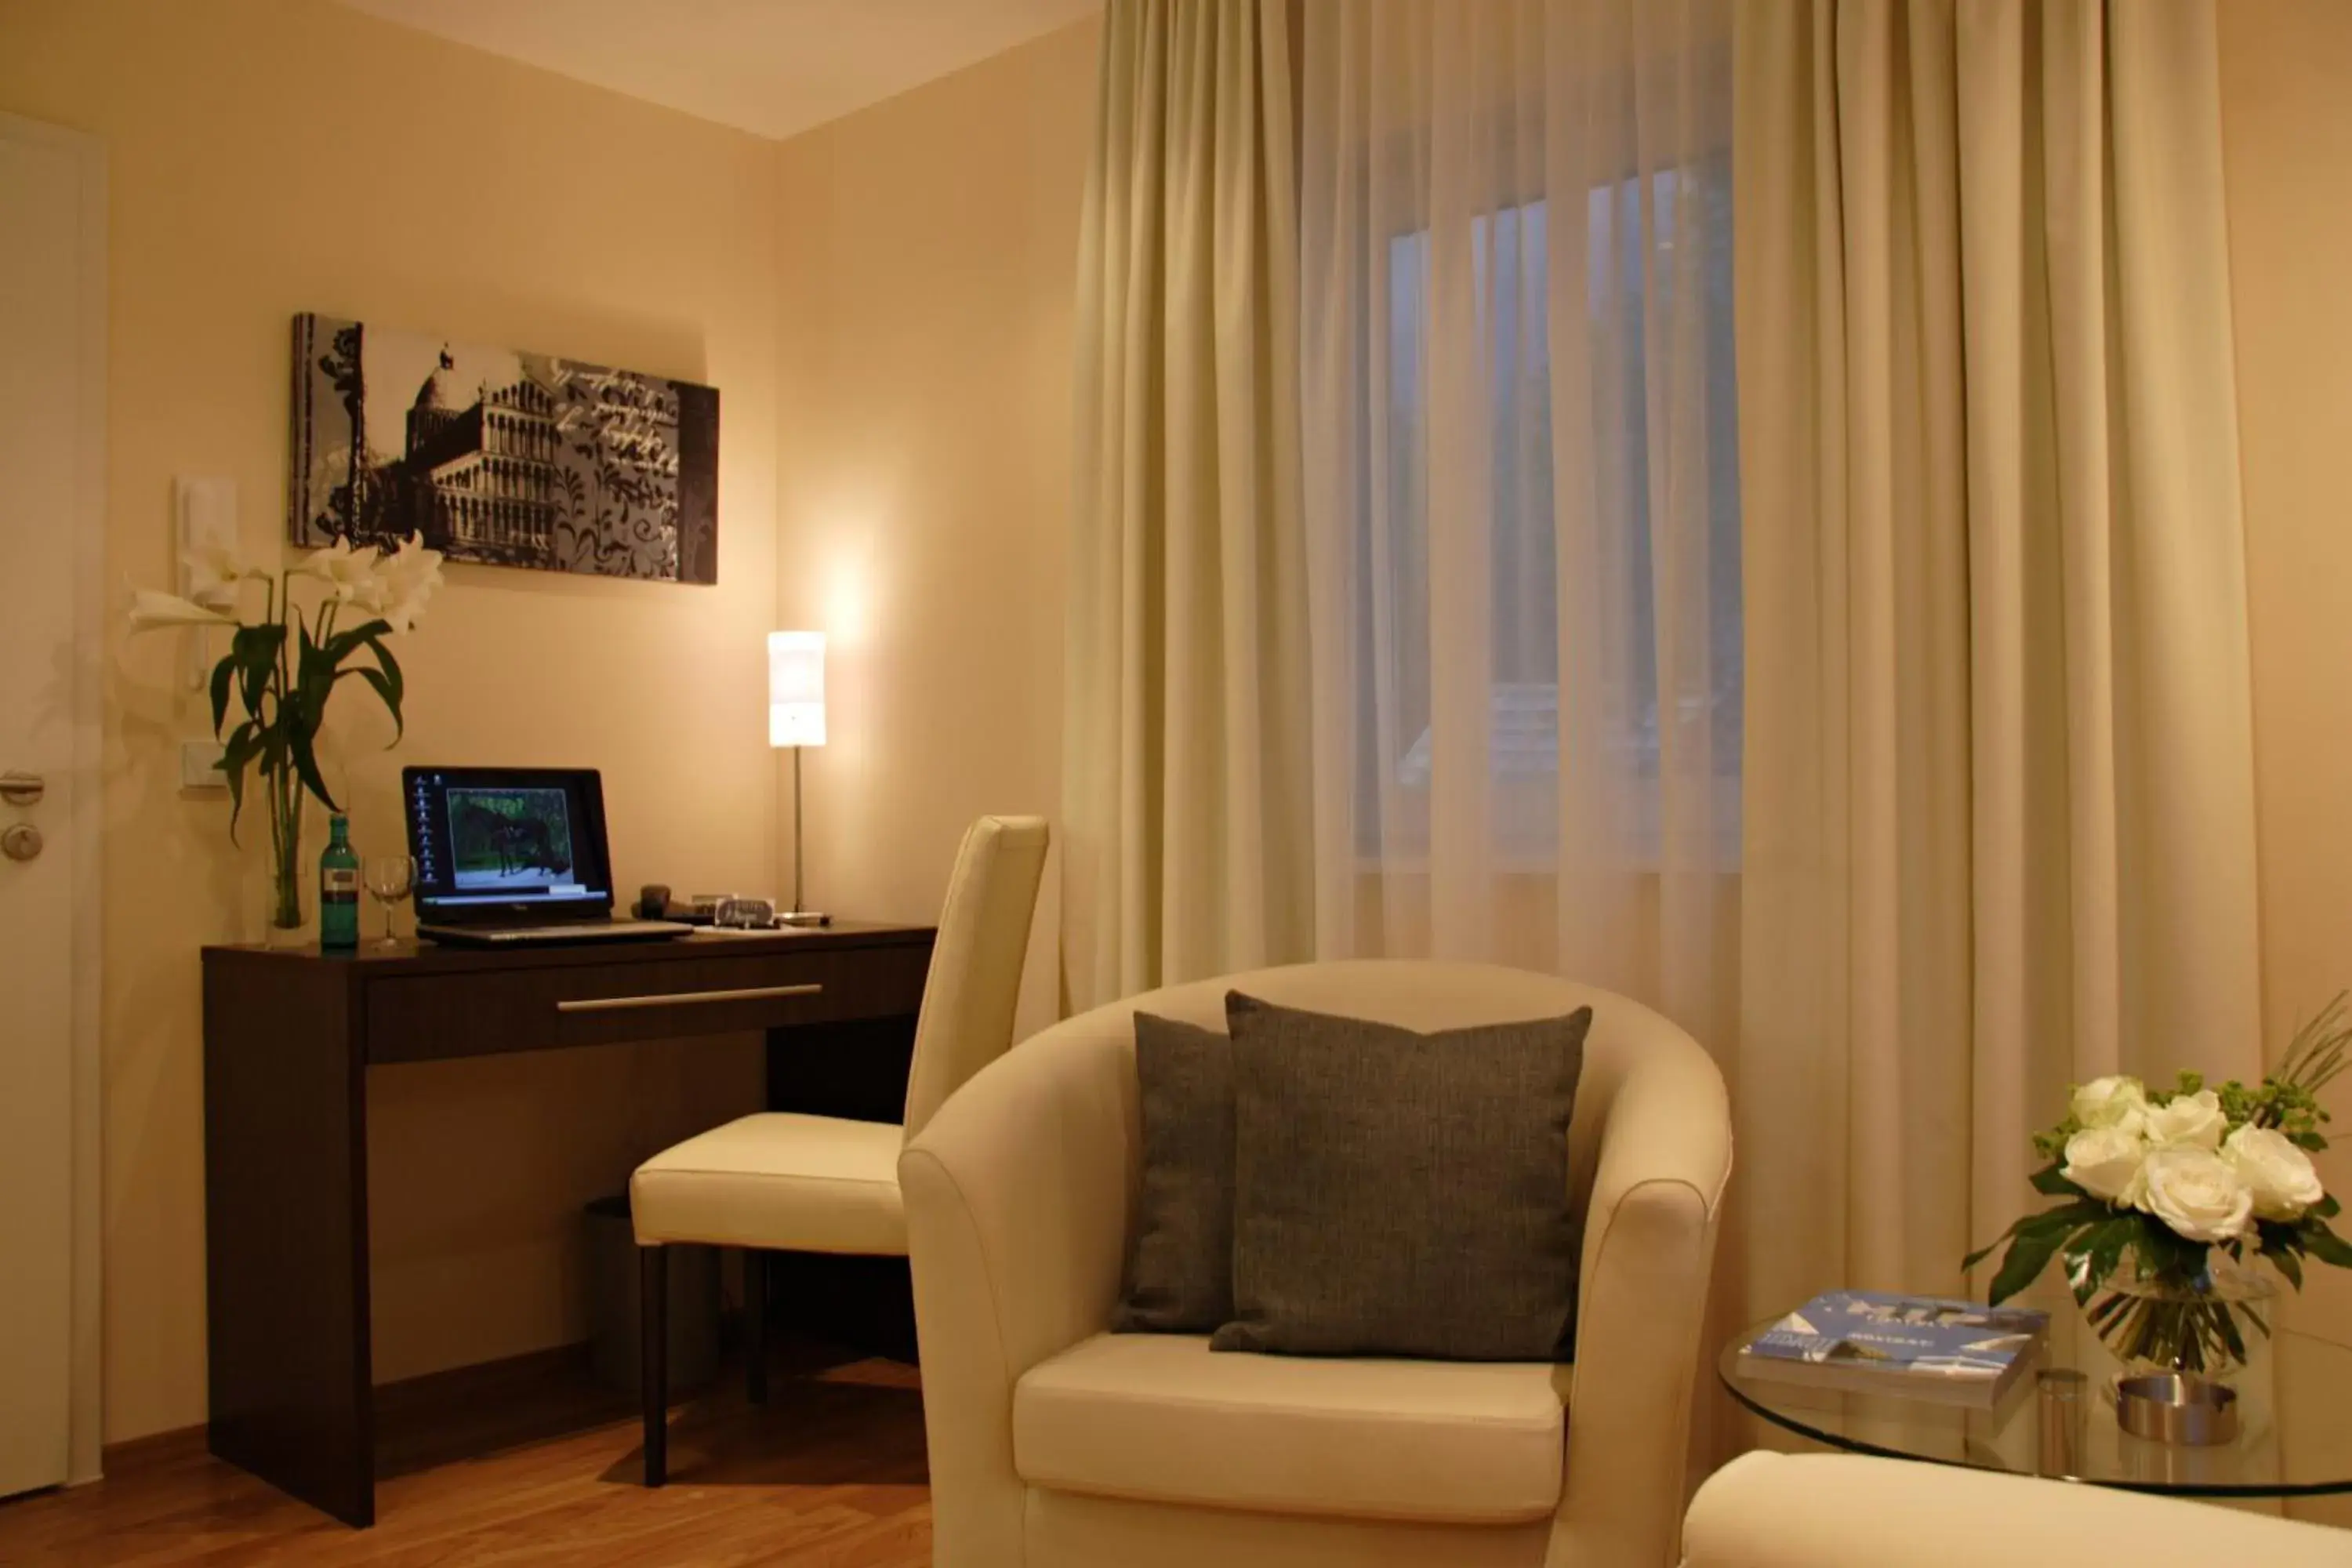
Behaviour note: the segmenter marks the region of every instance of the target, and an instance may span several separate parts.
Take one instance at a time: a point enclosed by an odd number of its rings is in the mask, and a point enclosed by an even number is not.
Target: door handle
[[[812,983],[772,986],[631,995],[614,997],[558,1000],[555,1005],[559,1013],[584,1013],[672,1005],[772,999],[820,994],[822,984]]]
[[[9,805],[22,807],[36,805],[43,798],[46,791],[46,780],[39,775],[13,770],[0,773],[0,800]]]

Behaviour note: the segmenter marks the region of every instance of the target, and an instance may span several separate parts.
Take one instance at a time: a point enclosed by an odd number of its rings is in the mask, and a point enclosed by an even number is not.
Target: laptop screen
[[[415,892],[420,918],[446,920],[609,915],[613,900],[599,774],[593,769],[404,768],[403,792],[411,854],[416,862]]]

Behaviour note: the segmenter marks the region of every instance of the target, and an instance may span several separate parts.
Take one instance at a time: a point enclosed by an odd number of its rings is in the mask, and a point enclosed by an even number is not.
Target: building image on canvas
[[[706,385],[529,353],[486,348],[307,313],[294,319],[289,534],[299,546],[383,543],[415,533],[455,561],[698,584],[716,583],[718,391]]]

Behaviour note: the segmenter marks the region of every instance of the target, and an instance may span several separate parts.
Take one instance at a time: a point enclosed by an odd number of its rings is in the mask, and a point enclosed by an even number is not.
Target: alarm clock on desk
[[[667,885],[644,884],[635,910],[639,919],[670,921],[730,930],[752,931],[781,929],[799,923],[830,924],[829,919],[821,918],[812,922],[792,921],[780,915],[772,900],[730,894],[696,894],[682,901],[672,900]]]
[[[634,911],[637,919],[667,921],[701,926],[726,925],[741,930],[773,924],[772,901],[741,898],[734,894],[696,893],[682,900],[673,898],[668,884],[643,884]],[[767,911],[764,919],[758,918],[761,910]],[[731,917],[723,913],[732,908]]]

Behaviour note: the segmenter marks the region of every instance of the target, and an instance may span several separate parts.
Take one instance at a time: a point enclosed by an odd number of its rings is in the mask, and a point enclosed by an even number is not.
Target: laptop
[[[446,944],[481,946],[667,940],[688,934],[689,925],[662,921],[616,920],[600,778],[593,769],[408,767],[403,772],[403,790],[420,937]]]

